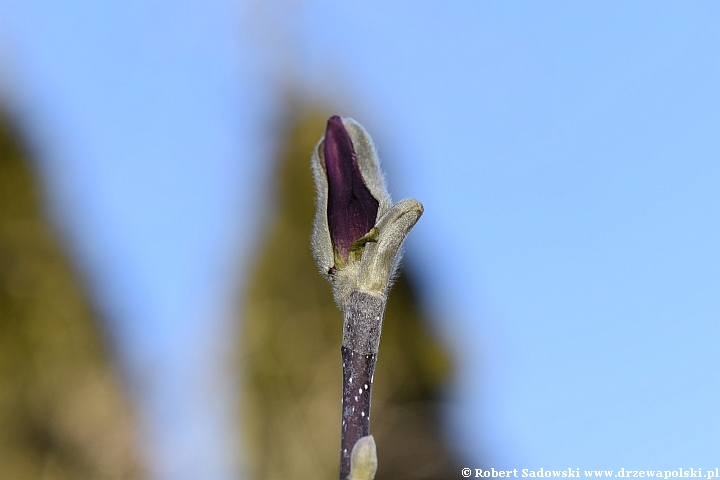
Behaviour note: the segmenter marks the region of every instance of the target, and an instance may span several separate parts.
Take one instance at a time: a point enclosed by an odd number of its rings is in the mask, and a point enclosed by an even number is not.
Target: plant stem
[[[345,479],[350,472],[350,460],[353,447],[360,438],[369,435],[369,427],[372,381],[377,355],[373,354],[367,355],[360,354],[341,346],[343,365],[342,429],[341,450],[341,465],[340,478]]]
[[[348,296],[343,309],[344,322],[343,329],[343,343],[341,350],[343,366],[342,427],[340,480],[346,479],[350,472],[350,463],[352,450],[355,444],[360,438],[369,435],[369,427],[372,385],[385,306],[385,302],[382,296],[367,292],[353,291]]]

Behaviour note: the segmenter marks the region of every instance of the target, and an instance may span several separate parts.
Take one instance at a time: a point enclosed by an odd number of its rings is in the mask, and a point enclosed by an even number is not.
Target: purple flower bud
[[[361,174],[352,140],[340,116],[333,116],[328,120],[323,149],[328,185],[327,217],[331,241],[336,254],[344,263],[348,262],[350,250],[354,243],[370,232],[376,222],[379,206],[379,202],[370,192]]]
[[[342,310],[349,295],[354,291],[372,292],[377,295],[386,296],[401,255],[402,242],[424,211],[422,205],[414,199],[405,199],[393,204],[386,186],[375,147],[370,137],[360,124],[352,119],[333,116],[328,121],[325,135],[317,144],[311,161],[316,188],[316,212],[311,240],[313,253],[321,273],[332,284],[335,301]]]

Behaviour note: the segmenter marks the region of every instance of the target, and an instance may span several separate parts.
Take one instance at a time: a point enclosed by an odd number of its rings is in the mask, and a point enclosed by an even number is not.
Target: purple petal
[[[327,211],[330,236],[336,252],[347,262],[350,248],[354,242],[368,233],[375,224],[379,205],[378,201],[374,198],[365,184],[360,172],[351,138],[339,116],[333,116],[328,120],[323,150],[328,180],[328,206]]]

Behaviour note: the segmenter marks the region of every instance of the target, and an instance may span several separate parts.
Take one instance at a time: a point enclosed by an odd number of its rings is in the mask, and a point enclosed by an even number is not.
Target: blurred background
[[[379,478],[460,478],[460,468],[711,469],[720,463],[720,45],[720,5],[716,2],[410,2],[357,4],[319,1],[55,2],[0,1],[0,478],[327,479],[336,474],[340,427],[340,315],[313,264],[308,243],[313,204],[308,157],[330,114],[354,117],[375,139],[395,201],[410,195],[423,203],[426,212],[406,241],[405,271],[390,298],[376,379],[372,429],[379,439]]]

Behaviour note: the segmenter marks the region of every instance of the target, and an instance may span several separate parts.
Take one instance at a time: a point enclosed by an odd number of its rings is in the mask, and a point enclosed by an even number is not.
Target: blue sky
[[[282,114],[283,88],[298,91],[360,121],[376,139],[395,199],[411,195],[424,203],[426,212],[407,241],[407,262],[420,274],[424,297],[440,331],[457,352],[459,370],[447,414],[451,431],[470,467],[523,468],[715,468],[720,450],[720,360],[720,17],[720,4],[707,2],[401,2],[396,4],[319,2],[114,2],[28,3],[0,1],[0,79],[3,96],[33,139],[58,223],[93,286],[147,420],[147,443],[158,478],[176,478],[177,472],[228,478],[238,471],[232,452],[232,380],[223,366],[238,272],[247,266],[264,216],[274,128]]]

